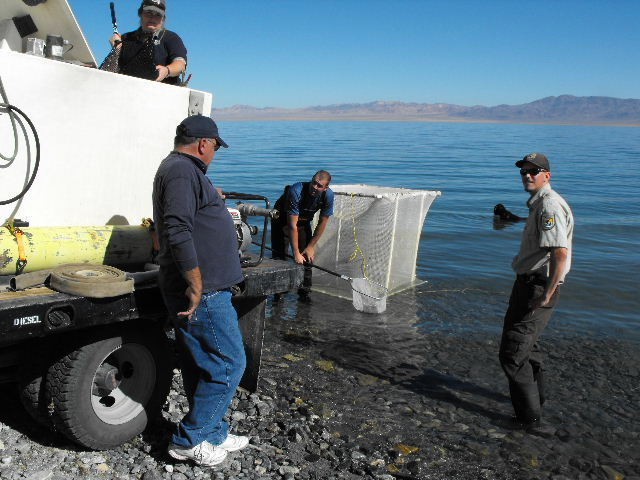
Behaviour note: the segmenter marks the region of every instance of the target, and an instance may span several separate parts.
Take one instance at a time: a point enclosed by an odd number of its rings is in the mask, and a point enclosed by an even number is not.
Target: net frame
[[[352,296],[352,302],[356,310],[368,313],[383,313],[386,309],[386,303],[388,292],[385,287],[364,277],[351,278]]]
[[[352,278],[365,278],[384,287],[390,295],[422,282],[415,275],[417,254],[424,220],[434,200],[442,194],[438,191],[418,190],[357,184],[353,185],[331,185],[334,195],[334,215],[318,244],[315,263],[343,273]],[[313,289],[325,293],[345,298],[351,297],[351,292],[344,283],[328,275],[314,274]]]

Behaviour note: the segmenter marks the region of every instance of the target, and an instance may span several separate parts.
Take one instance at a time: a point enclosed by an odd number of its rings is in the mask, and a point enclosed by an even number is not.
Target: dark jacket
[[[164,285],[168,285],[172,293],[184,292],[187,285],[181,274],[199,266],[203,279],[203,292],[224,289],[243,282],[243,277],[239,256],[237,235],[233,220],[226,207],[223,200],[206,174],[206,165],[196,157],[178,152],[173,152],[162,161],[155,176],[153,190],[153,203],[154,221],[160,242],[160,251],[158,258]]]
[[[150,34],[139,29],[132,32],[125,33],[122,37],[122,48],[119,59],[119,71],[124,74],[152,80],[157,78],[156,65],[168,65],[178,58],[182,58],[187,62],[187,51],[181,38],[174,32],[164,29],[155,34]],[[177,84],[179,81],[179,77],[167,77],[162,83]]]

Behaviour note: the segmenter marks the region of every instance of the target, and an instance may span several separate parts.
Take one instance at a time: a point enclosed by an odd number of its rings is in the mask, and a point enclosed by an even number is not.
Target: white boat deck
[[[190,113],[211,114],[212,94],[102,71],[79,64],[90,64],[95,61],[66,0],[51,0],[31,8],[19,0],[3,0],[0,4],[0,22],[29,13],[39,29],[37,36],[53,33],[78,42],[70,52],[69,63],[21,53],[15,41],[0,41],[0,80],[6,103],[24,112],[35,128],[40,146],[39,168],[32,186],[21,201],[0,206],[0,224],[13,217],[29,222],[30,226],[71,226],[139,224],[143,218],[152,216],[151,199],[152,181],[158,164],[172,149],[176,125]],[[0,108],[0,192],[0,202],[18,195],[32,174],[36,163],[36,139],[26,120],[18,115],[14,124],[7,108]],[[15,146],[14,134],[18,137],[16,159],[11,159]],[[11,40],[11,32],[4,35]]]

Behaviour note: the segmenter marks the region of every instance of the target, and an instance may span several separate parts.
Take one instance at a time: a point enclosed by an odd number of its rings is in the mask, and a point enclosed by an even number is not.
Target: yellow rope
[[[152,240],[152,253],[151,251],[152,258],[152,262],[156,263],[155,262],[157,256],[160,250],[159,238],[152,218],[143,218],[141,226],[147,228]]]
[[[24,243],[24,238],[25,234],[19,227],[15,227],[14,224],[13,219],[12,219],[6,223],[5,226],[16,240],[18,248],[18,259],[16,263],[16,275],[21,274],[27,264],[26,251]]]
[[[355,195],[351,192],[351,199],[352,213],[351,217],[352,221],[353,229],[354,242],[356,247],[349,259],[350,262],[353,262],[357,260],[358,256],[362,257],[362,272],[364,277],[368,279],[368,272],[367,274],[368,267],[367,263],[366,258],[363,251],[360,246],[358,242],[357,236],[356,223],[355,201],[354,199]]]

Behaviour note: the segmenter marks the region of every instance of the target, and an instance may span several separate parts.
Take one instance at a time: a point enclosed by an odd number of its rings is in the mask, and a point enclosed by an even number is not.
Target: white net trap
[[[315,264],[340,273],[353,279],[348,282],[314,268],[313,279],[313,290],[345,298],[353,298],[354,305],[358,310],[379,313],[384,310],[387,295],[399,292],[416,284],[416,261],[423,224],[429,209],[441,192],[365,185],[332,185],[331,189],[335,192],[334,214],[318,245]],[[363,308],[357,308],[362,300]]]

